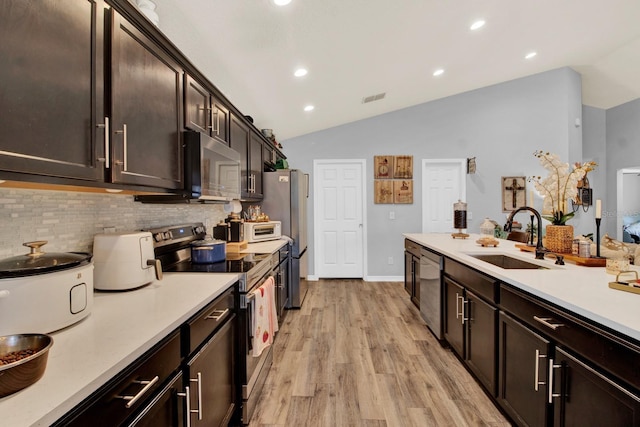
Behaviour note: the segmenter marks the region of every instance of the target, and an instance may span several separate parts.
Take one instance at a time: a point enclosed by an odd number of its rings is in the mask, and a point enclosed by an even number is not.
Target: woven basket
[[[552,225],[550,224],[546,226],[545,247],[552,252],[561,253],[571,253],[572,249],[573,233],[574,233],[573,226],[569,225]]]

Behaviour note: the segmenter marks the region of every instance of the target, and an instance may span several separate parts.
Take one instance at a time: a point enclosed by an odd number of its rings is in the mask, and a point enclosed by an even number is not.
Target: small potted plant
[[[533,153],[548,172],[547,177],[535,176],[529,179],[543,198],[542,217],[551,222],[546,228],[546,241],[545,245],[549,250],[560,253],[570,253],[573,237],[573,226],[566,224],[575,214],[571,208],[567,213],[567,201],[575,198],[578,193],[578,182],[598,165],[594,162],[576,163],[572,168],[568,163],[560,161],[559,155],[539,150]]]

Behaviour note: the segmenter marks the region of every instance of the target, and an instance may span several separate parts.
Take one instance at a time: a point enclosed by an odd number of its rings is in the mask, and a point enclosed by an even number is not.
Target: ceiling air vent
[[[363,98],[362,101],[363,104],[372,102],[380,100],[384,98],[386,94],[387,93],[379,93],[379,94],[368,96]]]

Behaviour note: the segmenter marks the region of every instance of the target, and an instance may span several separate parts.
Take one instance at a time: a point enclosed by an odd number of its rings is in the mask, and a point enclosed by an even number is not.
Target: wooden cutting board
[[[598,258],[593,257],[589,258],[580,257],[576,255],[570,254],[559,254],[563,256],[565,261],[570,261],[578,265],[590,267],[606,267],[606,258],[602,257]],[[522,244],[517,244],[514,246],[518,248],[522,251],[535,252],[535,246],[530,246]]]

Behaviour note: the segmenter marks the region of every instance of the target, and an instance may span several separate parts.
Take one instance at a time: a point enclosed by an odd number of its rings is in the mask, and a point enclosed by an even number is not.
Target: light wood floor
[[[448,348],[444,349],[427,329],[417,310],[411,303],[401,283],[381,282],[374,283],[357,280],[323,280],[312,283],[301,309],[289,311],[274,344],[274,361],[250,426],[421,426],[506,426],[510,425]]]

